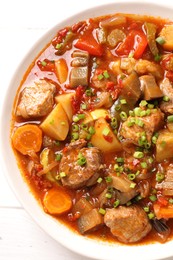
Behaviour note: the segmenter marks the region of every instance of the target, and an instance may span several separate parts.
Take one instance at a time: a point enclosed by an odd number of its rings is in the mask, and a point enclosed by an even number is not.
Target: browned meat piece
[[[97,209],[92,209],[92,210],[85,214],[81,216],[78,220],[78,227],[81,234],[82,234],[96,230],[96,229],[102,225],[103,225],[104,221],[103,223],[103,216],[99,213]]]
[[[81,187],[85,185],[87,186],[91,186],[95,184],[97,180],[101,173],[103,167],[102,162],[102,158],[101,153],[99,149],[95,147],[87,148],[81,148],[86,145],[86,141],[84,140],[79,140],[75,142],[70,144],[67,148],[65,152],[62,157],[59,168],[59,172],[64,172],[66,176],[61,179],[63,185],[69,187],[73,189],[76,189]],[[86,161],[87,162],[82,165],[79,164],[79,157],[83,157]]]
[[[141,208],[137,206],[131,206],[127,207],[123,206],[119,206],[118,208],[111,209],[107,209],[104,219],[105,224],[109,227],[113,235],[120,241],[126,243],[131,243],[139,241],[143,238],[150,232],[152,227],[144,210]]]
[[[165,113],[168,113],[173,114],[173,86],[168,78],[165,78],[160,84],[160,88],[165,96],[167,96],[170,100],[167,102],[162,101],[160,105],[160,109]]]
[[[165,195],[169,196],[173,196],[173,164],[170,164],[167,168],[165,173],[165,177],[163,181],[160,183],[156,184],[156,188],[158,189],[162,189],[162,193]]]
[[[56,86],[50,83],[45,80],[41,80],[37,82],[36,82],[31,86],[25,87],[21,93],[20,101],[17,107],[16,114],[17,116],[21,116],[24,118],[41,117],[46,115],[53,109],[54,101],[53,97],[56,90]]]
[[[123,123],[120,130],[120,133],[125,139],[132,140],[130,141],[136,145],[140,145],[139,141],[143,133],[145,132],[145,133],[147,140],[148,143],[151,143],[151,140],[153,133],[161,128],[164,122],[164,116],[162,112],[158,108],[157,110],[151,109],[151,114],[147,116],[139,117],[140,116],[133,117],[129,116],[127,120]],[[129,125],[134,119],[136,120],[140,120],[137,122],[141,123],[142,127],[138,124],[134,123],[133,125],[129,126]]]

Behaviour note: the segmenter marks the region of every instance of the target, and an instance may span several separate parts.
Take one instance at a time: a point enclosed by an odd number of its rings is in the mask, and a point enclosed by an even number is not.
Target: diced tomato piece
[[[120,45],[116,50],[116,53],[121,56],[128,56],[131,52],[133,56],[133,57],[137,59],[141,58],[141,57],[143,54],[147,45],[148,44],[146,35],[140,30],[132,30],[127,36],[126,38]]]
[[[169,71],[166,73],[166,77],[172,82],[173,82],[173,71]]]
[[[85,51],[89,52],[89,54],[96,56],[101,56],[103,53],[103,49],[101,45],[101,44],[98,43],[94,37],[92,33],[92,31],[87,31],[87,33],[85,33],[85,34],[81,36],[82,37],[78,39],[74,46],[77,48],[78,48]]]
[[[104,138],[107,142],[112,143],[113,139],[113,137],[108,135],[106,136],[107,135],[103,135]]]
[[[55,70],[55,65],[54,61],[51,61],[47,59],[45,59],[42,61],[38,60],[37,63],[37,64],[41,71],[47,71],[54,72]]]
[[[159,196],[158,197],[158,203],[162,206],[167,206],[168,205],[168,201],[165,197]]]
[[[161,66],[162,66],[164,70],[173,71],[173,54],[169,54],[169,55],[165,57],[167,58],[164,58],[161,62]]]

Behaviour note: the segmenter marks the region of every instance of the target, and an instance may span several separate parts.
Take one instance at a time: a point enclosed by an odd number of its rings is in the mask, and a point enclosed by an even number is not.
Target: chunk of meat
[[[133,117],[129,116],[127,120],[123,123],[120,130],[120,134],[126,139],[132,140],[130,141],[136,145],[139,145],[139,140],[140,138],[143,134],[145,131],[146,138],[148,143],[150,144],[153,133],[158,130],[163,126],[164,120],[164,116],[160,109],[151,109],[151,114],[147,116],[142,117],[138,116]],[[139,122],[142,122],[142,127],[135,123],[131,126],[128,125],[132,122],[133,119],[136,123],[136,120],[139,120]]]
[[[21,116],[24,118],[40,117],[45,116],[53,109],[54,101],[54,94],[56,90],[56,86],[52,84],[45,80],[41,80],[37,82],[36,82],[31,86],[25,87],[21,93],[21,95],[19,103],[17,107],[16,114],[17,116]]]
[[[131,243],[139,241],[143,238],[150,232],[152,227],[144,210],[141,208],[137,206],[129,206],[131,207],[120,206],[120,207],[112,209],[107,209],[104,219],[105,224],[109,227],[113,235],[120,241],[126,243]]]
[[[168,113],[173,114],[173,86],[168,78],[166,78],[162,80],[160,84],[160,88],[164,95],[165,96],[167,96],[170,100],[167,102],[162,101],[160,105],[160,109],[165,113]]]
[[[59,166],[59,172],[63,172],[65,173],[65,177],[61,178],[62,182],[63,185],[73,189],[76,189],[81,187],[85,185],[87,186],[91,186],[95,184],[102,171],[103,166],[102,163],[102,158],[101,153],[99,149],[95,147],[87,148],[83,147],[87,144],[85,140],[79,140],[75,142],[70,144],[66,149],[66,150],[63,155]],[[82,165],[81,166],[78,162],[79,158],[79,154],[84,158],[86,159],[86,163]]]
[[[97,209],[92,209],[92,210],[85,214],[81,216],[78,220],[78,227],[81,234],[84,234],[95,230],[102,225],[103,225],[103,216],[99,213]]]

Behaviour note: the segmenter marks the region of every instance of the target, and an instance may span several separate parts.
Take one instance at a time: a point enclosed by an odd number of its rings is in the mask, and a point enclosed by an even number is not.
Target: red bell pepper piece
[[[89,54],[96,56],[101,56],[103,53],[103,49],[101,45],[101,44],[98,43],[94,37],[92,33],[92,31],[87,31],[87,33],[86,33],[79,38],[77,42],[76,42],[74,46],[77,48],[78,48],[85,51],[89,52]]]
[[[121,56],[127,56],[131,53],[132,53],[134,58],[139,59],[143,54],[147,45],[148,44],[146,35],[140,30],[132,30],[127,36],[126,38],[119,46],[116,50],[116,54],[120,55]]]

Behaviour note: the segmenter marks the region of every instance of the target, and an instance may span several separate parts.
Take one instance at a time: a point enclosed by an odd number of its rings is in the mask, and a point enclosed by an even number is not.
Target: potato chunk
[[[160,36],[165,40],[165,44],[164,42],[163,47],[165,50],[172,51],[173,49],[173,24],[168,25],[164,26],[160,33]]]
[[[73,93],[67,93],[69,94],[64,94],[56,96],[55,99],[56,102],[61,104],[63,108],[66,113],[70,123],[71,122],[72,122],[73,113],[72,108],[72,98],[73,98],[75,94]]]
[[[164,131],[160,131],[158,139],[156,145],[156,158],[157,162],[160,162],[166,159],[173,158],[173,136],[172,132],[171,132],[167,130],[162,130]]]
[[[92,136],[91,141],[92,144],[97,147],[103,152],[110,152],[114,151],[117,152],[122,150],[122,146],[121,144],[111,129],[109,125],[104,118],[99,118],[95,123],[95,134]]]
[[[68,118],[61,104],[60,103],[56,105],[56,106],[46,118],[42,123],[40,126],[42,128],[43,132],[47,134],[49,136],[57,140],[61,140],[59,141],[65,140],[69,130],[69,127]]]

